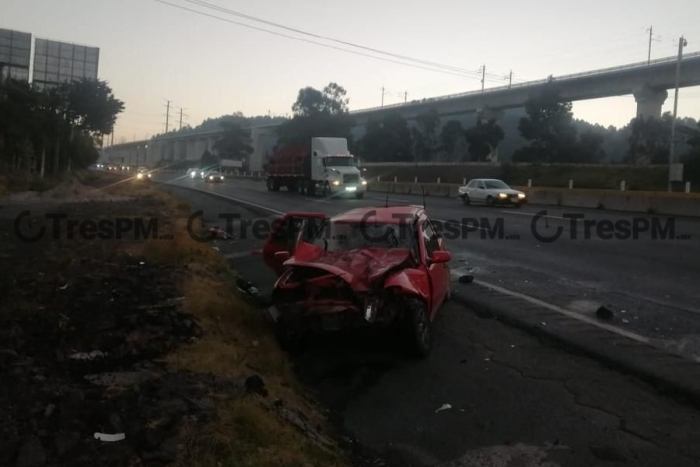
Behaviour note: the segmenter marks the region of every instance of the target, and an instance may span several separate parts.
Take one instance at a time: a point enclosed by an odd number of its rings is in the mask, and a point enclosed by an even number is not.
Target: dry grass
[[[180,348],[166,357],[165,361],[172,369],[214,374],[231,378],[241,378],[256,374],[262,377],[269,393],[268,397],[223,397],[218,402],[218,419],[202,429],[189,428],[185,434],[187,453],[181,464],[199,466],[344,466],[350,464],[338,449],[314,443],[295,428],[280,420],[273,409],[273,401],[282,400],[287,408],[303,412],[313,426],[322,426],[326,423],[318,408],[303,396],[293,374],[290,363],[258,311],[240,295],[235,284],[235,272],[230,270],[225,260],[207,244],[197,242],[188,235],[186,229],[189,206],[147,185],[124,183],[111,188],[121,195],[152,198],[160,203],[171,222],[167,233],[173,234],[172,240],[149,240],[140,245],[140,253],[153,261],[183,266],[185,272],[183,280],[184,311],[197,318],[204,335],[193,344]]]

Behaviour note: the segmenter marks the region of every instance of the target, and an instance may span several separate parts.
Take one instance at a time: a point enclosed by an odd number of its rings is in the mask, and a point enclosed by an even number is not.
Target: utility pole
[[[485,64],[481,67],[482,77],[481,81],[482,87],[481,91],[483,92],[484,91],[485,81],[485,74],[486,66]]]
[[[649,26],[651,27],[647,29],[647,31],[649,34],[648,53],[648,65],[650,65],[651,55],[651,51],[653,35],[653,26]]]
[[[512,85],[512,83],[513,71],[511,70],[508,77],[509,81],[509,83],[508,88],[510,89]]]
[[[383,107],[384,103],[385,88],[383,85],[381,89],[382,90],[381,103],[381,107]]]
[[[677,110],[679,89],[680,71],[683,49],[687,45],[687,41],[682,35],[679,40],[678,53],[678,59],[676,69],[675,89],[674,104],[670,143],[669,162],[669,171],[668,192],[672,191],[672,184],[673,178],[672,168],[675,161],[675,138],[676,128]]]
[[[168,133],[169,127],[169,112],[171,100],[167,100],[166,109],[166,118],[165,129],[165,133]]]
[[[407,91],[405,91],[404,94],[404,102],[406,105],[407,101]]]

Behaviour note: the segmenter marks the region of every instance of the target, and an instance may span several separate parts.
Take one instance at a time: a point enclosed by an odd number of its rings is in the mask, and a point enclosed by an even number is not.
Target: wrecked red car
[[[439,307],[450,295],[450,273],[448,265],[451,256],[423,208],[418,206],[394,206],[377,208],[360,208],[329,218],[322,214],[306,213],[288,213],[276,225],[263,249],[264,262],[279,274],[272,296],[272,307],[267,311],[284,346],[292,346],[307,333],[332,331],[365,327],[380,327],[397,329],[411,351],[418,356],[427,356],[432,346],[431,324]]]

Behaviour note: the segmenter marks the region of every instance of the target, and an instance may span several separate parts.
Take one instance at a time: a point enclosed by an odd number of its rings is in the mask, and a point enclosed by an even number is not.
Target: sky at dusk
[[[494,1],[436,0],[432,2],[408,2],[401,0],[339,2],[315,0],[281,1],[205,0],[210,4],[238,12],[237,16],[183,0],[133,0],[0,0],[0,28],[29,32],[38,37],[100,47],[99,78],[108,81],[127,108],[117,122],[115,141],[139,139],[164,131],[166,98],[172,101],[171,124],[179,125],[179,108],[184,107],[185,123],[195,126],[206,118],[240,111],[247,115],[289,115],[298,90],[306,86],[321,88],[332,80],[347,88],[351,110],[380,106],[383,86],[385,105],[418,99],[480,89],[479,68],[486,65],[486,88],[507,85],[507,76],[512,69],[514,83],[647,60],[649,26],[653,26],[652,59],[676,55],[679,35],[685,35],[688,42],[685,53],[700,52],[700,0],[652,1],[648,0],[530,1]],[[636,106],[632,95],[574,103],[574,117],[605,125],[624,126],[634,115]],[[681,89],[678,115],[700,118],[700,87]],[[309,33],[315,37],[244,18],[243,14]],[[453,67],[451,71],[437,71],[425,61]],[[674,94],[671,90],[663,111],[672,110]],[[209,17],[172,6],[177,5],[228,20]],[[422,60],[407,66],[399,56]],[[275,32],[289,38],[246,27],[240,24]],[[369,49],[391,52],[393,57]]]

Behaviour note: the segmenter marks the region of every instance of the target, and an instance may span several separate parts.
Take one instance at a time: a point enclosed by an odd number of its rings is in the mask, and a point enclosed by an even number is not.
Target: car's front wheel
[[[489,206],[493,206],[494,204],[494,199],[493,197],[489,195],[486,199],[486,205]]]
[[[432,330],[426,303],[418,299],[412,299],[408,301],[405,318],[406,329],[407,349],[412,356],[420,358],[424,358],[428,356],[432,349]]]
[[[470,203],[470,199],[468,195],[464,195],[462,198],[463,204],[465,205],[469,205]]]

